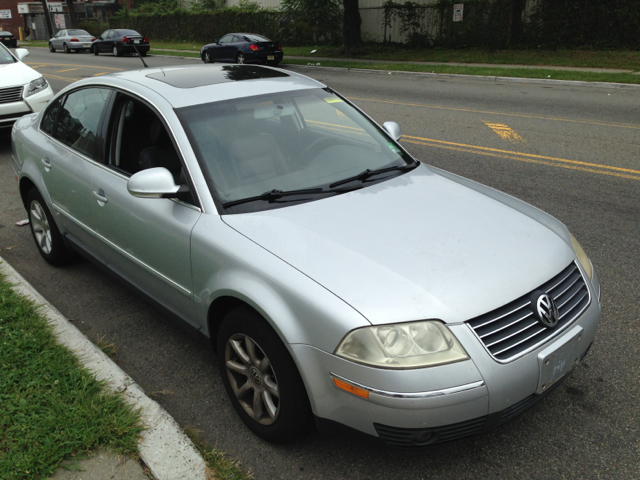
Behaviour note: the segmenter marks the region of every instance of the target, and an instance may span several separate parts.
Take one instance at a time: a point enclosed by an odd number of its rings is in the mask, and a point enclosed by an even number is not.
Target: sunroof
[[[160,81],[177,88],[191,88],[228,82],[269,78],[287,77],[290,76],[283,72],[258,66],[248,65],[224,65],[220,66],[210,66],[195,68],[173,69],[162,70],[159,72],[148,74],[146,77]]]

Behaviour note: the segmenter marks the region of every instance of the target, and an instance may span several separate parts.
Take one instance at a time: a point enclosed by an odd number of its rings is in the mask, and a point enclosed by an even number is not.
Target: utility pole
[[[66,0],[67,5],[70,18],[70,24],[67,28],[77,28],[77,17],[73,3],[73,0]]]
[[[41,0],[42,5],[44,10],[45,22],[47,27],[49,38],[53,37],[53,26],[51,20],[48,4],[47,5],[47,0]]]

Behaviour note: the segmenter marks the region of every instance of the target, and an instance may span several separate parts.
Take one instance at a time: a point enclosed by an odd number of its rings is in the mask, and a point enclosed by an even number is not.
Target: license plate
[[[580,358],[588,346],[583,339],[584,333],[582,327],[576,325],[569,333],[569,335],[554,343],[538,354],[539,372],[539,378],[538,387],[536,393],[542,393],[551,387],[555,382],[559,380],[572,370],[580,362]]]
[[[83,43],[83,47],[88,47],[91,45],[88,43]]]
[[[136,44],[139,44],[140,42],[140,40],[134,40],[135,45]]]
[[[272,55],[268,55],[267,58],[267,60],[275,60],[275,57]]]

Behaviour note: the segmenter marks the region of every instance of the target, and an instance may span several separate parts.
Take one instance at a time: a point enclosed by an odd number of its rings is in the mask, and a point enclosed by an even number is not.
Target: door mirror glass
[[[395,122],[391,121],[388,121],[383,124],[383,127],[388,134],[395,140],[399,140],[402,136],[402,130],[400,126],[400,125]]]
[[[127,184],[127,188],[130,194],[136,197],[143,198],[179,198],[188,192],[188,187],[175,185],[173,176],[169,170],[163,167],[156,167],[140,171],[131,176]]]

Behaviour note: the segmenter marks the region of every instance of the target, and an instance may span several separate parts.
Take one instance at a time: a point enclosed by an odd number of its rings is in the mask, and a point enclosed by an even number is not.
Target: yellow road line
[[[309,123],[313,123],[323,125],[327,125],[333,127],[345,128],[348,129],[360,131],[364,131],[365,130],[361,128],[348,126],[339,124],[335,124],[324,122],[309,120],[304,120]]]
[[[544,160],[549,160],[555,162],[568,163],[598,168],[628,172],[640,175],[640,171],[631,169],[591,163],[546,156],[509,151],[486,147],[477,146],[458,143],[453,142],[449,142],[405,135],[403,138],[436,143],[477,150],[481,150],[503,154],[513,155]]]
[[[56,73],[60,73],[65,72],[78,70],[78,68],[73,68],[69,69],[66,69],[57,71]]]
[[[514,143],[524,143],[524,139],[511,128],[505,124],[497,124],[485,122],[483,123],[493,130],[494,132],[504,140]]]
[[[98,76],[104,75],[110,73],[108,72],[100,72],[92,75],[95,76],[93,77]]]
[[[70,78],[58,76],[56,75],[43,73],[45,74],[42,74],[46,77],[49,77],[61,80],[68,81],[69,83],[73,83],[74,82],[79,80],[77,79]]]
[[[379,103],[391,104],[436,109],[486,114],[492,114],[504,116],[510,116],[524,118],[538,119],[565,122],[574,123],[622,128],[636,129],[640,130],[640,125],[639,125],[605,123],[586,120],[575,120],[556,117],[550,117],[530,115],[478,110],[470,109],[456,108],[437,105],[433,105],[414,103],[405,103],[366,98],[348,97],[351,100],[358,100]]]
[[[421,145],[458,151],[480,155],[490,156],[520,161],[524,162],[582,171],[636,180],[640,180],[640,175],[637,176],[592,168],[570,165],[558,161],[568,161],[563,159],[556,159],[558,162],[548,161],[518,156],[518,152],[501,151],[496,149],[486,149],[496,151],[485,151],[481,148],[472,146],[464,149],[464,145],[459,147],[451,145],[460,145],[462,144],[443,145],[450,142],[441,142],[435,141],[423,142],[412,140],[405,140],[406,142]],[[592,165],[598,168],[606,168],[608,167],[595,164],[590,164],[583,162],[574,162],[579,164]],[[553,157],[540,157],[547,158],[553,159]],[[633,170],[627,170],[631,172],[637,172]]]
[[[118,68],[99,66],[82,65],[72,64],[47,63],[36,63],[32,65],[45,66],[65,66],[69,67],[88,68],[108,70],[123,71],[124,71],[124,69]],[[26,63],[31,66],[32,64]]]

